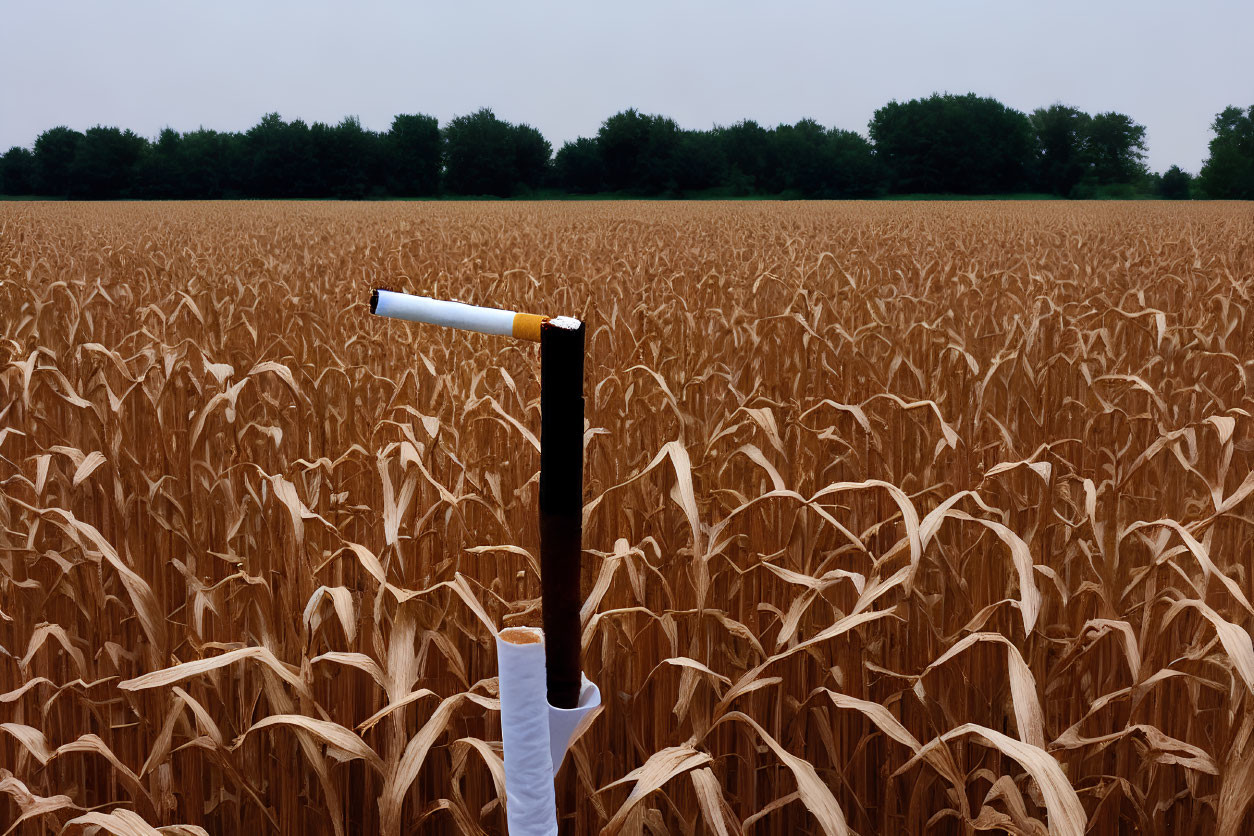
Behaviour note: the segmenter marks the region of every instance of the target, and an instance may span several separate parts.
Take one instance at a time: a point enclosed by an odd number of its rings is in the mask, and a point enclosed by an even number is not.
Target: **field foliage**
[[[538,348],[531,344],[386,321],[367,314],[372,285],[588,321],[584,647],[586,670],[607,699],[559,776],[559,803],[577,832],[690,833],[1248,833],[1254,778],[1254,310],[1254,212],[1235,204],[201,204],[0,205],[0,832],[235,833],[502,832],[504,823],[493,630],[537,621]]]

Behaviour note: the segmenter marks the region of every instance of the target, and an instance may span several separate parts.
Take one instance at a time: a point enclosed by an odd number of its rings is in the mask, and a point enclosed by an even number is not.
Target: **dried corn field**
[[[589,352],[583,641],[586,670],[607,700],[559,775],[559,802],[574,833],[1248,833],[1254,778],[1254,211],[1235,204],[207,204],[0,205],[0,832],[326,833],[502,832],[504,823],[493,629],[537,623],[538,349],[532,344],[370,318],[365,301],[371,285],[587,320]]]

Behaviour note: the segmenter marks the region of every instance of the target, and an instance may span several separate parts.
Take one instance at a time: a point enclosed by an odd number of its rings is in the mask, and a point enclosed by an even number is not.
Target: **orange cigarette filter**
[[[513,321],[513,337],[536,342],[541,341],[541,327],[543,322],[549,319],[549,317],[533,314],[515,313]]]

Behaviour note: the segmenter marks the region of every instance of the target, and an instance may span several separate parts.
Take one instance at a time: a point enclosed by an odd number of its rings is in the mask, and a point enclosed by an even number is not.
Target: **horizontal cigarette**
[[[511,336],[536,342],[540,341],[541,325],[548,317],[494,308],[483,307],[378,289],[371,294],[371,312],[377,315],[494,335]]]

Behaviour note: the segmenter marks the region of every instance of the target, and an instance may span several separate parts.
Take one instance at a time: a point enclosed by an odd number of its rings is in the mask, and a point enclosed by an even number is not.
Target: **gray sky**
[[[333,122],[355,113],[369,129],[386,130],[394,114],[420,112],[446,119],[489,105],[505,120],[530,122],[555,144],[594,132],[605,118],[626,106],[669,115],[689,129],[751,118],[769,125],[810,116],[824,124],[863,132],[878,105],[941,91],[987,94],[1023,111],[1061,101],[1091,112],[1119,110],[1148,127],[1149,167],[1160,171],[1176,163],[1195,174],[1208,151],[1209,123],[1225,105],[1254,105],[1254,2],[1194,2],[976,2],[682,2],[444,2],[440,3],[207,1],[87,2],[6,0],[0,63],[0,148],[32,144],[38,132],[61,123],[81,130],[96,124],[119,125],[152,137],[162,128],[242,130],[271,110],[288,118]]]

